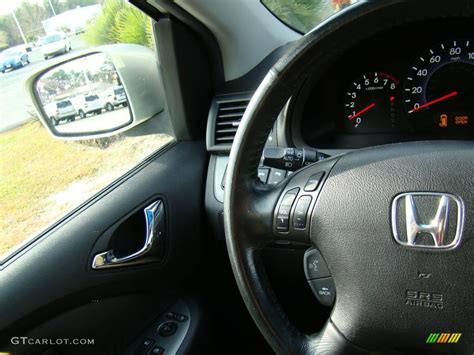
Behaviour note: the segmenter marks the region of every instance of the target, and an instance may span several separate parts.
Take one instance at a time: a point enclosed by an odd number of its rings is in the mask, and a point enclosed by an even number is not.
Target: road
[[[35,48],[29,55],[31,63],[24,67],[4,74],[0,74],[0,132],[2,132],[17,127],[32,118],[30,112],[34,112],[33,106],[25,93],[24,86],[25,81],[36,69],[45,64],[45,61],[42,56],[39,48]],[[70,36],[72,51],[67,54],[70,54],[85,49],[88,47],[82,40],[80,36]]]

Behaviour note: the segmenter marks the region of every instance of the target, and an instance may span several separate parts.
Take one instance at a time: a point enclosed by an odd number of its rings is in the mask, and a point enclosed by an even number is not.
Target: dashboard
[[[288,110],[290,137],[296,146],[308,146],[320,149],[354,149],[383,144],[417,140],[474,139],[474,39],[472,35],[472,21],[461,19],[445,19],[401,26],[382,33],[361,43],[355,43],[350,50],[331,60],[321,77],[309,77],[298,93],[291,101]]]

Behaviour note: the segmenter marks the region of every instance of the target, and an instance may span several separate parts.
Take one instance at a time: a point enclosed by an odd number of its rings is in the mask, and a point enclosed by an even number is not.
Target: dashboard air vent
[[[241,120],[246,109],[250,101],[251,95],[240,96],[240,97],[232,95],[234,97],[222,97],[215,100],[211,108],[208,126],[208,136],[208,148],[215,148],[213,150],[229,150],[232,144]]]
[[[242,101],[227,102],[223,102],[219,103],[216,120],[215,131],[215,144],[231,144],[233,141],[239,125],[243,115],[250,100],[240,100]]]

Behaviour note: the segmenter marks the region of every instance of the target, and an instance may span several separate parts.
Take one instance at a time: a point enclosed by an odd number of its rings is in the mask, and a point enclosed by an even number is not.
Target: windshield
[[[261,0],[264,5],[280,20],[288,26],[301,33],[306,33],[333,14],[356,2],[358,0]]]
[[[114,89],[114,93],[117,95],[123,94],[124,93],[124,89],[122,88],[116,88],[118,89]]]
[[[60,41],[61,39],[61,38],[60,34],[56,34],[54,35],[48,36],[43,38],[42,40],[42,44],[48,44],[54,42]]]
[[[72,105],[72,103],[68,100],[66,101],[62,101],[57,103],[57,107],[60,108],[65,108]]]
[[[16,49],[6,49],[8,50],[4,50],[1,54],[2,59],[3,58],[7,57],[20,55],[20,52]]]

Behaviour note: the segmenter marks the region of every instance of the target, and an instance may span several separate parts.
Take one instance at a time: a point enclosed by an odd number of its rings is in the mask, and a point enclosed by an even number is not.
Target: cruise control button
[[[309,192],[314,191],[318,188],[319,184],[322,179],[324,175],[324,172],[318,172],[320,173],[313,174],[308,180],[303,190]]]
[[[276,229],[280,232],[287,232],[289,229],[289,217],[281,216],[277,216],[277,218]]]
[[[320,303],[325,306],[330,306],[334,303],[335,297],[336,292],[334,283],[332,277],[325,278],[317,279],[313,280],[309,280],[308,282],[314,294]]]
[[[289,212],[283,214],[290,216],[289,215],[289,213],[299,190],[298,188],[289,191],[285,194],[280,205],[279,212],[279,214],[282,214],[282,208],[283,208]]]
[[[307,280],[315,279],[319,278],[323,278],[331,276],[326,263],[319,251],[316,249],[309,249],[304,256],[304,269]]]
[[[278,208],[277,218],[276,225],[276,229],[281,232],[289,232],[289,226],[290,212],[299,190],[299,188],[295,188],[285,193],[281,203]]]
[[[312,196],[301,196],[298,201],[295,208],[293,216],[293,227],[298,229],[302,229],[306,228],[306,222],[308,210],[312,200]]]

